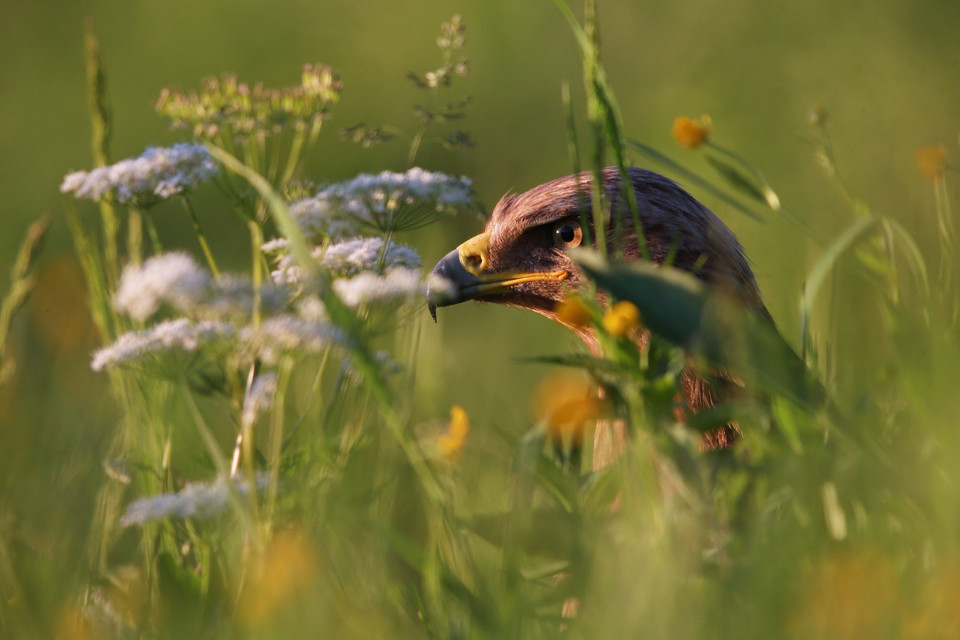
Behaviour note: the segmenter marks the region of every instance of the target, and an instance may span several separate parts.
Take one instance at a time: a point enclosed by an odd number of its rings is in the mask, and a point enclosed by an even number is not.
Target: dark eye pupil
[[[568,243],[573,241],[575,238],[575,230],[570,226],[563,226],[558,230],[558,234],[561,240]]]

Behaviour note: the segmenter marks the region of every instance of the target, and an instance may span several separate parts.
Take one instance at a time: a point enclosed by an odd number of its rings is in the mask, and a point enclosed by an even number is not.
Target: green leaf
[[[770,321],[727,296],[707,290],[703,284],[688,273],[647,263],[624,263],[607,261],[594,252],[582,250],[573,253],[574,258],[589,276],[616,298],[632,302],[640,310],[643,323],[653,332],[703,358],[710,364],[724,368],[743,378],[748,384],[785,397],[798,404],[811,409],[823,405],[823,392],[803,363],[779,334]]]
[[[620,363],[586,354],[561,354],[557,355],[536,356],[517,358],[516,361],[526,363],[545,364],[583,369],[593,374],[608,373],[616,373],[626,371],[625,367]]]

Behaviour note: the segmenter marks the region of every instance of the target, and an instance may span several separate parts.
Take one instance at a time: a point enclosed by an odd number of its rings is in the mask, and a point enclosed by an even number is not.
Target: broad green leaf
[[[819,406],[823,401],[821,389],[803,363],[768,320],[723,295],[709,292],[702,283],[687,273],[646,263],[609,262],[591,251],[576,251],[574,257],[587,274],[616,298],[634,303],[640,311],[643,323],[653,332],[703,358],[710,364],[722,367],[743,378],[747,383],[788,398],[796,403],[809,408]]]

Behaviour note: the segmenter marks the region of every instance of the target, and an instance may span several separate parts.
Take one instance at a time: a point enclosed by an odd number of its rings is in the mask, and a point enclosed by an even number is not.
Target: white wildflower
[[[261,245],[261,250],[265,253],[269,254],[276,253],[280,253],[286,251],[290,245],[287,239],[280,237],[282,238],[275,238]]]
[[[204,270],[186,253],[172,252],[149,258],[140,266],[130,264],[124,268],[114,300],[114,308],[138,321],[144,321],[158,311],[163,303],[171,304],[182,311],[193,308],[207,293],[210,282],[210,274]]]
[[[273,401],[277,386],[277,373],[267,373],[256,376],[244,400],[242,412],[242,425],[252,425],[259,414],[269,408]]]
[[[152,316],[166,303],[186,315],[206,319],[231,319],[250,317],[254,304],[254,287],[249,277],[239,275],[225,274],[216,279],[185,253],[174,252],[148,258],[142,266],[128,265],[124,268],[114,300],[115,309],[141,322]],[[260,308],[263,313],[274,313],[282,309],[291,292],[271,283],[260,289]]]
[[[77,172],[66,175],[61,186],[61,193],[71,193],[80,199],[102,200],[110,196],[120,203],[147,206],[168,198],[185,193],[200,183],[210,179],[219,172],[219,166],[204,146],[188,143],[180,143],[170,147],[150,147],[142,155],[87,172]]]
[[[319,323],[326,323],[330,321],[324,303],[315,295],[309,295],[301,299],[297,305],[297,312],[300,318],[310,322]]]
[[[199,317],[215,319],[246,318],[252,315],[254,304],[254,287],[250,277],[232,274],[224,274],[219,278],[212,281],[207,296],[198,303],[192,311]],[[267,282],[260,290],[260,311],[264,314],[278,313],[285,306],[290,294],[290,290]]]
[[[438,304],[441,302],[453,301],[456,297],[457,293],[457,288],[453,281],[432,272],[428,278],[427,297],[432,304]]]
[[[336,277],[353,276],[365,271],[373,271],[381,274],[394,267],[420,268],[422,263],[416,251],[409,247],[389,241],[384,245],[384,239],[376,237],[362,237],[326,246],[315,247],[311,254],[321,267]],[[282,254],[277,261],[276,269],[270,274],[277,285],[295,285],[302,281],[302,270],[290,254]]]
[[[228,338],[236,332],[234,326],[227,323],[207,321],[193,323],[185,317],[162,322],[141,331],[134,331],[123,334],[110,346],[100,349],[94,354],[91,366],[94,371],[100,371],[106,368],[136,363],[151,356],[174,352],[193,352],[201,346],[214,340]]]
[[[333,282],[333,286],[336,293],[347,306],[352,307],[373,303],[396,302],[408,302],[421,297],[425,294],[425,287],[420,278],[419,270],[402,267],[396,267],[387,271],[383,276],[372,272],[364,272],[351,278],[340,279]]]
[[[385,171],[377,175],[361,174],[351,180],[327,186],[315,196],[292,204],[289,210],[300,226],[311,238],[324,237],[339,240],[356,235],[362,228],[372,228],[384,231],[407,230],[423,226],[441,214],[472,208],[475,204],[470,179],[413,168],[403,173]]]
[[[359,233],[359,226],[357,220],[353,219],[348,211],[343,208],[326,193],[321,193],[313,197],[298,201],[290,205],[289,211],[299,227],[310,239],[329,238],[333,240],[338,240],[354,236]]]
[[[241,340],[252,354],[268,365],[276,363],[282,354],[294,351],[301,353],[319,353],[332,346],[343,343],[345,339],[343,332],[337,327],[325,322],[315,322],[290,314],[281,314],[265,319],[258,327],[247,327],[242,331]]]
[[[137,500],[130,504],[120,521],[121,526],[143,525],[150,522],[171,518],[210,517],[218,515],[226,510],[229,504],[231,487],[229,483],[233,483],[233,490],[243,496],[249,494],[249,485],[238,478],[228,480],[221,477],[211,483],[189,483],[179,492],[163,494]],[[257,489],[262,491],[269,483],[269,476],[262,474],[257,477]]]
[[[381,273],[390,268],[397,267],[418,268],[423,265],[416,251],[409,247],[389,241],[384,248],[384,239],[376,237],[365,237],[335,244],[326,248],[320,257],[320,262],[322,266],[337,276],[352,276],[364,271],[374,271]]]

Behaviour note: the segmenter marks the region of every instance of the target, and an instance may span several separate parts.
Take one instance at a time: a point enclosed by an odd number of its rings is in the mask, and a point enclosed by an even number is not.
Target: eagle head
[[[552,180],[525,192],[504,196],[496,205],[483,232],[465,242],[442,258],[434,269],[427,297],[434,318],[436,308],[475,299],[528,309],[559,321],[555,309],[564,298],[582,285],[584,277],[568,253],[570,249],[585,245],[587,239],[596,237],[589,214],[591,173],[584,172]],[[643,238],[639,239],[630,209],[623,200],[620,171],[614,166],[601,170],[601,189],[612,213],[606,232],[607,244],[626,260],[638,260],[644,255],[658,265],[669,261],[672,266],[690,272],[713,287],[722,290],[766,314],[755,279],[736,237],[721,220],[673,181],[653,172],[633,167],[627,172],[637,201]],[[646,252],[641,251],[641,241],[645,243]]]

